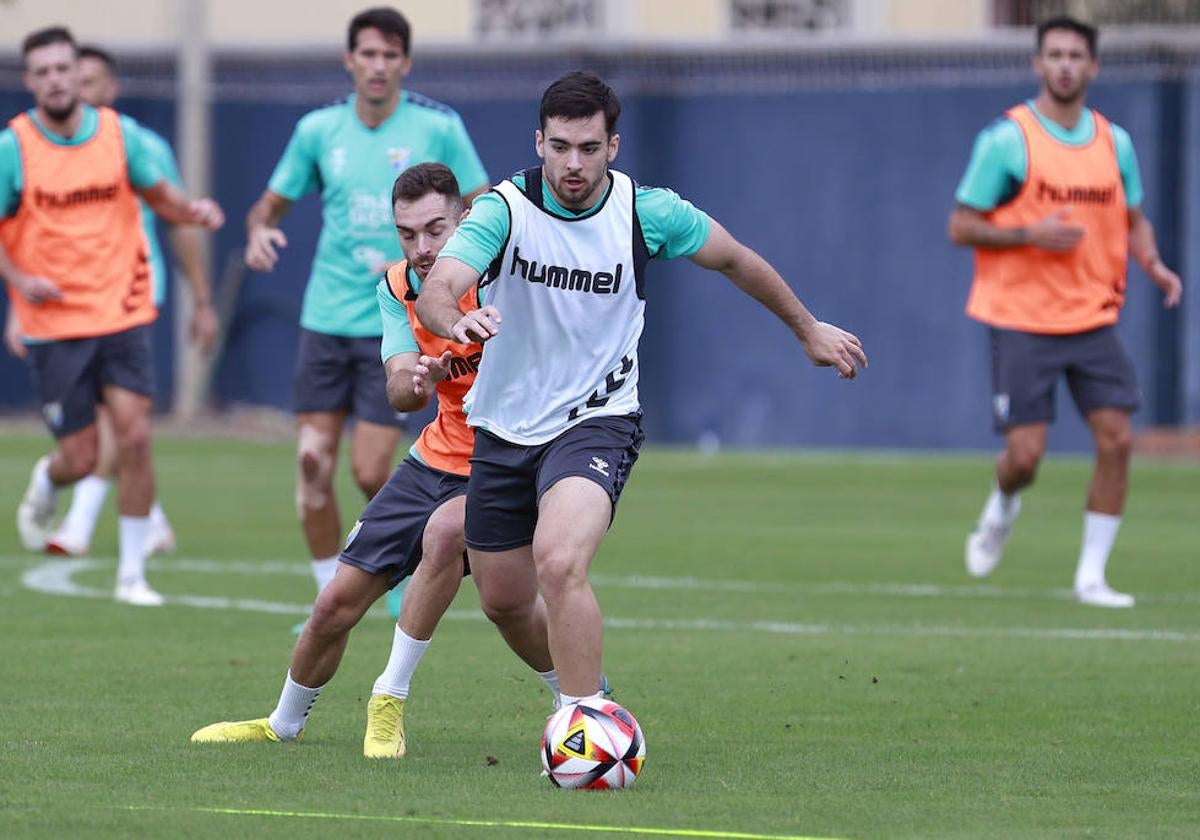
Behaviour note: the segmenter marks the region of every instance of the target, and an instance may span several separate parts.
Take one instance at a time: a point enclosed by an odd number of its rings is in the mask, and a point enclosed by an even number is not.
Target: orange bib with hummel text
[[[137,197],[130,182],[125,147],[117,112],[99,107],[96,134],[79,145],[64,146],[47,139],[26,112],[9,122],[20,148],[23,181],[20,202],[14,216],[0,225],[0,239],[15,265],[25,274],[49,279],[62,289],[62,299],[35,305],[8,286],[23,336],[39,340],[57,340],[107,335],[153,322],[157,314],[154,303],[148,251]]]
[[[1014,249],[975,249],[976,274],[966,308],[968,316],[995,327],[1042,334],[1076,334],[1117,323],[1124,300],[1128,252],[1128,210],[1110,122],[1093,110],[1095,129],[1093,140],[1082,146],[1066,145],[1050,135],[1027,105],[1020,105],[1006,112],[1023,133],[1027,151],[1027,176],[1015,199],[986,214],[990,222],[1002,228],[1030,227],[1058,210],[1069,209],[1065,222],[1083,226],[1086,233],[1074,249],[1060,254],[1028,245]]]
[[[439,357],[448,349],[451,353],[449,376],[437,384],[438,405],[436,416],[420,433],[414,445],[425,464],[435,469],[460,475],[467,475],[471,472],[469,462],[474,446],[474,430],[467,425],[462,401],[474,381],[482,354],[482,346],[476,343],[464,344],[438,336],[423,326],[417,317],[415,309],[418,294],[410,288],[407,275],[408,262],[402,261],[389,269],[386,276],[389,289],[394,298],[405,306],[413,334],[421,353],[433,357]],[[478,287],[474,286],[460,299],[459,306],[464,313],[479,307]]]

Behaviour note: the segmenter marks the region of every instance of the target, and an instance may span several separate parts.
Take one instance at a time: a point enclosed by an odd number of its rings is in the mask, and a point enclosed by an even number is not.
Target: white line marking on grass
[[[184,812],[220,815],[385,822],[425,825],[489,828],[513,828],[544,831],[565,831],[630,834],[671,837],[708,838],[715,840],[836,840],[836,838],[821,838],[805,835],[783,835],[700,829],[615,826],[511,820],[460,819],[389,815],[373,815],[315,812],[283,811],[263,809],[202,807],[174,808],[155,806],[125,806],[129,811]]]
[[[787,635],[839,635],[924,637],[941,638],[1028,638],[1062,640],[1111,640],[1189,643],[1200,642],[1200,632],[1111,628],[968,627],[964,626],[807,624],[776,621],[735,621],[711,619],[641,619],[608,617],[604,622],[606,627],[624,630],[754,632]],[[23,574],[21,583],[29,589],[51,595],[109,599],[111,590],[81,586],[72,579],[79,572],[105,567],[112,563],[92,559],[48,560]],[[165,595],[165,603],[207,609],[224,609],[281,614],[308,614],[312,606],[251,599],[228,598],[217,596]],[[450,610],[444,619],[459,621],[486,621],[485,616],[479,610]]]
[[[590,578],[594,586],[640,590],[683,590],[751,594],[789,594],[813,596],[874,596],[898,598],[1036,600],[1072,601],[1074,596],[1070,589],[1009,588],[985,584],[946,585],[942,584],[880,582],[876,583],[828,582],[801,583],[634,575],[627,576],[592,574]],[[309,565],[301,560],[273,559],[257,561],[227,561],[204,558],[151,558],[147,564],[151,570],[193,572],[205,574],[276,575],[311,577]],[[1138,601],[1148,604],[1200,604],[1200,592],[1179,592],[1175,593],[1137,593]],[[0,566],[25,567],[44,558],[36,555],[0,557]],[[98,558],[111,564],[115,561]]]

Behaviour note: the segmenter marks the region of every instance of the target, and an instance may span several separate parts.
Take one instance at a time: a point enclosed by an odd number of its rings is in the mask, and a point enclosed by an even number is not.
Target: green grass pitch
[[[11,517],[44,437],[11,433],[0,441],[0,582],[0,837],[618,837],[622,836],[912,838],[1200,837],[1199,663],[1200,659],[1200,463],[1136,461],[1129,507],[1109,572],[1112,585],[1140,596],[1133,611],[1077,607],[1067,596],[1077,554],[1087,461],[1053,458],[1030,493],[1001,568],[985,583],[966,578],[961,547],[989,486],[989,457],[643,453],[592,575],[606,616],[605,667],[619,700],[639,718],[648,739],[647,764],[635,787],[623,793],[558,792],[539,776],[537,748],[550,697],[480,616],[474,586],[466,584],[420,667],[406,713],[410,753],[402,762],[370,763],[360,755],[367,695],[389,652],[391,625],[379,607],[356,629],[341,669],[313,711],[303,744],[194,747],[189,733],[215,720],[265,716],[274,706],[294,639],[289,630],[313,595],[294,507],[291,446],[210,439],[162,439],[156,445],[160,495],[180,539],[177,554],[151,562],[150,581],[175,601],[160,609],[131,608],[86,594],[111,588],[117,550],[112,500],[94,544],[95,560],[68,570],[20,551]],[[343,520],[348,528],[360,506],[342,467]]]

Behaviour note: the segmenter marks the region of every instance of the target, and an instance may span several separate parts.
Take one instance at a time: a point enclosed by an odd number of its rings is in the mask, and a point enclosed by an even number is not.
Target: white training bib
[[[547,442],[587,418],[630,414],[639,410],[637,346],[645,323],[642,274],[649,257],[634,207],[636,186],[626,174],[610,170],[612,184],[600,208],[583,219],[563,219],[543,207],[541,168],[526,170],[524,190],[508,179],[495,188],[507,204],[512,224],[504,251],[481,281],[488,303],[498,308],[502,321],[498,336],[486,342],[476,381],[464,400],[469,423],[514,444],[533,445]]]

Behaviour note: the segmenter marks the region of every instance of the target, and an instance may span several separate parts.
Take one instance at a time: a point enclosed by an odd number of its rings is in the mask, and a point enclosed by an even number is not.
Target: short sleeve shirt
[[[154,284],[154,297],[156,305],[160,307],[165,300],[169,284],[169,277],[163,252],[157,233],[154,213],[144,200],[139,199],[142,213],[142,220],[150,255],[150,262]],[[178,188],[184,188],[173,151],[165,138],[150,129],[142,128],[145,151],[152,158],[165,179]]]
[[[155,185],[166,176],[151,146],[153,133],[126,115],[120,115],[119,120],[123,138],[130,182],[135,189],[144,189]],[[18,140],[11,129],[5,128],[0,134],[0,215],[7,217],[14,215],[19,207],[23,183],[21,154]],[[59,145],[68,146],[80,145],[91,139],[98,129],[99,115],[95,108],[84,105],[81,125],[74,136],[66,138],[48,131],[41,124],[34,108],[27,113],[34,123],[47,139]]]
[[[991,124],[978,135],[966,170],[956,192],[956,201],[960,204],[982,212],[988,212],[1006,203],[1017,195],[1026,178],[1028,153],[1021,129],[1010,119],[1003,117]],[[1128,208],[1141,206],[1144,194],[1136,155],[1130,135],[1122,128],[1112,123],[1114,143]],[[1095,135],[1095,119],[1090,109],[1084,109],[1078,124],[1069,130],[1040,114],[1029,100],[1028,106],[1045,129],[1062,144],[1079,146],[1086,145]]]
[[[711,228],[710,217],[673,191],[665,188],[639,187],[635,197],[635,209],[642,227],[648,250],[652,257],[665,259],[692,256],[707,242]],[[490,192],[476,198],[469,215],[459,226],[439,255],[460,260],[482,274],[502,251],[509,232],[510,221],[507,206],[498,193]],[[562,207],[556,202],[547,183],[543,178],[543,196],[546,209],[564,218],[578,218],[587,216],[592,210],[573,212]],[[517,187],[524,188],[524,177],[519,175],[512,178]]]
[[[318,191],[322,201],[322,226],[302,307],[301,325],[307,329],[328,334],[357,337],[382,335],[381,315],[373,290],[386,265],[402,258],[391,209],[391,189],[396,176],[410,166],[424,162],[443,162],[453,171],[464,195],[486,186],[489,178],[458,114],[447,106],[409,91],[402,91],[398,106],[384,122],[373,129],[365,126],[354,111],[354,98],[310,113],[300,120],[270,180],[269,189],[291,202]]]

